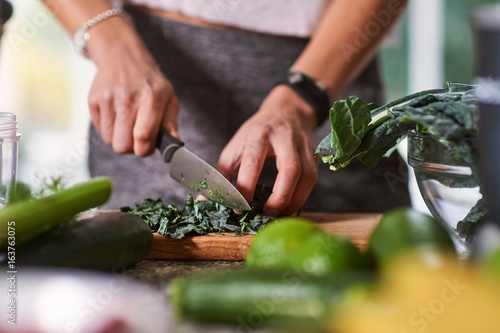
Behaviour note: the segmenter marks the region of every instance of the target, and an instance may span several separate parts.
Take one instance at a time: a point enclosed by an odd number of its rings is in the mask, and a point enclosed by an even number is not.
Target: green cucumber
[[[20,265],[31,265],[69,267],[102,270],[118,269],[132,265],[146,258],[152,247],[153,237],[150,227],[138,216],[132,214],[115,212],[100,214],[91,217],[72,220],[68,223],[52,229],[32,240],[23,247],[16,251],[16,263]]]
[[[106,177],[96,177],[86,182],[58,192],[49,196],[34,200],[28,201],[17,202],[7,206],[0,210],[0,249],[4,249],[7,245],[7,237],[15,234],[15,242],[16,246],[24,243],[38,235],[61,223],[68,221],[78,213],[103,204],[109,199],[112,191],[112,183],[110,179]],[[12,245],[10,239],[8,245]]]
[[[182,320],[186,319],[198,321],[237,324],[241,325],[249,331],[265,324],[290,325],[303,325],[309,328],[320,325],[331,315],[333,310],[348,297],[364,295],[367,289],[375,281],[372,274],[361,272],[337,273],[319,277],[287,271],[272,271],[244,270],[242,271],[221,272],[177,278],[173,281],[168,290],[177,318]]]

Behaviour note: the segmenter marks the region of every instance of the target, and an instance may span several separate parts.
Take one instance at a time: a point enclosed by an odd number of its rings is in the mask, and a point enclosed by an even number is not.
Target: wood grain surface
[[[238,261],[243,260],[249,249],[254,236],[248,234],[238,237],[234,233],[216,234],[211,234],[186,237],[180,240],[175,239],[154,233],[153,247],[147,259],[182,260],[215,260]],[[324,213],[302,213],[301,217],[314,221],[322,228],[327,231],[345,236],[352,242],[361,249],[365,249],[370,234],[373,229],[379,222],[381,215],[377,214],[346,214]]]

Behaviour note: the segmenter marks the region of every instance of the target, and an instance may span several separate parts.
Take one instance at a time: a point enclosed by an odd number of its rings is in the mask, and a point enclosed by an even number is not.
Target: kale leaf
[[[457,231],[460,237],[464,238],[466,243],[470,245],[473,244],[474,236],[482,225],[486,223],[487,219],[488,210],[485,204],[484,199],[481,198],[462,221],[459,221],[457,225]]]
[[[263,207],[271,192],[269,188],[259,184],[256,190],[251,206],[251,210],[238,215],[231,209],[211,200],[201,201],[197,201],[189,194],[183,207],[179,209],[173,204],[165,205],[161,199],[146,198],[141,204],[137,204],[135,208],[127,207],[121,207],[121,211],[138,215],[150,226],[153,232],[157,232],[162,235],[169,236],[176,239],[181,239],[186,236],[191,235],[202,235],[211,232],[219,233],[228,232],[233,232],[238,236],[242,235],[242,232],[247,232],[253,235],[267,223],[274,220],[274,218],[262,214]]]
[[[471,188],[479,186],[479,179],[477,169],[477,159],[478,105],[473,86],[448,82],[444,89],[429,90],[410,95],[377,108],[372,104],[365,104],[357,98],[352,96],[336,102],[330,111],[331,133],[322,140],[316,149],[315,156],[324,150],[329,151],[322,156],[323,162],[330,164],[330,169],[337,170],[347,166],[352,159],[357,158],[366,166],[372,168],[376,166],[382,157],[390,155],[396,148],[398,144],[411,130],[424,135],[415,137],[413,156],[421,161],[439,161],[444,164],[470,167],[473,177],[458,175],[454,176],[433,174],[428,176],[446,186],[454,188]],[[460,236],[471,242],[476,230],[484,220],[487,210],[481,198],[463,221],[458,222],[457,229]],[[427,174],[423,171],[420,176],[424,180]]]
[[[316,155],[323,149],[333,150],[333,154],[330,157],[331,164],[335,165],[335,169],[342,167],[349,162],[351,156],[360,144],[362,138],[366,131],[371,119],[370,111],[377,107],[375,103],[367,104],[363,103],[360,99],[354,96],[351,96],[339,102],[335,103],[330,113],[330,119],[332,131],[320,144],[316,151]]]
[[[329,150],[322,157],[323,162],[330,164],[330,169],[337,170],[347,166],[352,159],[357,158],[366,166],[370,168],[375,167],[382,157],[390,155],[395,149],[398,143],[412,130],[427,134],[447,147],[449,155],[456,165],[467,165],[476,170],[476,155],[475,138],[478,126],[478,109],[476,100],[473,93],[473,86],[453,83],[447,83],[444,89],[432,90],[416,93],[380,107],[373,104],[366,104],[356,97],[352,96],[336,102],[330,111],[331,133],[322,140],[316,149],[315,157],[323,150]]]

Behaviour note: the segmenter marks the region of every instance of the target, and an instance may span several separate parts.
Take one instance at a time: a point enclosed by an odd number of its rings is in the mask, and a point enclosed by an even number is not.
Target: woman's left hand
[[[315,147],[314,131],[317,125],[316,111],[290,88],[284,85],[276,86],[264,101],[257,113],[245,122],[236,133],[222,152],[218,162],[217,168],[224,176],[230,180],[237,176],[236,187],[249,203],[251,200],[266,157],[276,157],[276,165],[278,173],[271,195],[264,207],[264,214],[274,216],[281,214],[290,214],[298,211],[306,201],[317,179],[317,164],[313,154]]]

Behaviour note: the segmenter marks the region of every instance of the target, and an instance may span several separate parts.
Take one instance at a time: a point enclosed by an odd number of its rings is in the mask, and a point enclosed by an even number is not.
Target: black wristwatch
[[[331,107],[327,90],[325,85],[304,73],[296,71],[289,71],[287,74],[286,81],[283,83],[291,88],[309,104],[314,108],[317,114],[318,122],[318,126],[324,122],[329,116],[329,111]]]

